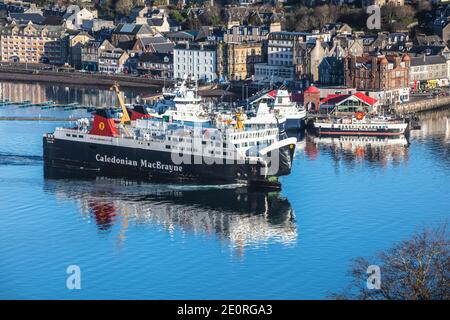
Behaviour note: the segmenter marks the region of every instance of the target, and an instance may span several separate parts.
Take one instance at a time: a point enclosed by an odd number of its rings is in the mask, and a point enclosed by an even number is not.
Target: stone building
[[[372,55],[364,54],[360,56],[355,56],[349,55],[344,60],[344,65],[345,85],[361,91],[385,104],[401,103],[409,100],[409,68],[411,58],[406,53],[402,56],[396,55],[387,56],[381,55]]]
[[[102,41],[90,41],[84,44],[81,49],[81,67],[83,70],[92,71],[94,72],[99,71],[99,57],[102,51],[107,50],[113,50],[114,46],[107,40]]]
[[[227,75],[230,80],[244,80],[249,78],[254,75],[254,67],[255,63],[262,63],[262,43],[254,42],[248,43],[227,43]]]
[[[449,72],[448,61],[444,56],[440,55],[420,55],[422,56],[412,57],[411,59],[409,75],[409,79],[413,90],[422,89],[432,89],[439,86],[448,86],[449,82]]]
[[[115,48],[113,49],[101,50],[99,54],[98,63],[98,68],[99,72],[110,73],[115,73],[115,74],[119,73],[126,72],[126,64],[129,56],[127,52],[119,48]]]
[[[151,77],[160,78],[173,78],[173,56],[174,55],[170,54],[146,52],[139,56],[138,61],[137,70],[140,74],[147,75]]]
[[[149,25],[145,24],[124,24],[122,23],[117,25],[112,32],[111,40],[112,46],[119,47],[125,50],[131,49],[134,45],[135,41],[140,38],[145,37],[153,36],[155,34]]]
[[[94,40],[94,38],[87,33],[85,32],[79,32],[79,33],[75,35],[71,35],[69,38],[69,64],[75,68],[76,69],[80,69],[82,65],[81,60],[81,55],[82,47],[87,43]]]

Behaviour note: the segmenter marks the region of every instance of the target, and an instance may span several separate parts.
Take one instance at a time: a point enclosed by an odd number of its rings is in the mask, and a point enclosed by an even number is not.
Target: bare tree
[[[340,299],[376,299],[399,300],[450,300],[450,265],[449,248],[450,242],[445,225],[432,230],[426,229],[413,235],[412,239],[403,241],[387,251],[379,253],[377,257],[371,259],[359,258],[355,259],[350,274],[354,281],[345,292],[340,294],[334,294],[333,297]],[[379,265],[381,273],[381,286],[379,290],[367,288],[367,269],[369,265]]]

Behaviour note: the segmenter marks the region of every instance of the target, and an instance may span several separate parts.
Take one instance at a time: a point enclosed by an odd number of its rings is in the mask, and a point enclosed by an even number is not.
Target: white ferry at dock
[[[356,135],[379,136],[392,136],[403,135],[407,129],[408,123],[402,120],[386,117],[373,117],[367,116],[362,112],[357,112],[355,116],[338,118],[334,117],[330,117],[326,119],[318,120],[314,121],[314,129],[318,135]]]

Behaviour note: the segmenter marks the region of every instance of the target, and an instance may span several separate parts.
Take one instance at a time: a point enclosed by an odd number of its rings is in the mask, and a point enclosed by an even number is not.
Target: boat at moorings
[[[408,125],[404,120],[393,117],[377,116],[371,116],[367,115],[363,112],[356,112],[356,115],[345,117],[336,117],[330,116],[324,119],[319,119],[313,122],[315,131],[318,135],[357,135],[392,136],[404,134]]]

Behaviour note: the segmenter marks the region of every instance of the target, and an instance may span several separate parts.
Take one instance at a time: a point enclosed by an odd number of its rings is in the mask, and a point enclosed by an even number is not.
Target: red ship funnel
[[[144,105],[135,105],[134,104],[133,109],[127,109],[130,116],[131,121],[144,118],[149,118],[151,117],[148,113]]]
[[[111,136],[111,137],[119,135],[118,130],[115,125],[114,120],[111,115],[110,111],[101,109],[98,109],[94,114],[94,119],[92,128],[89,133],[94,135],[107,136]]]

